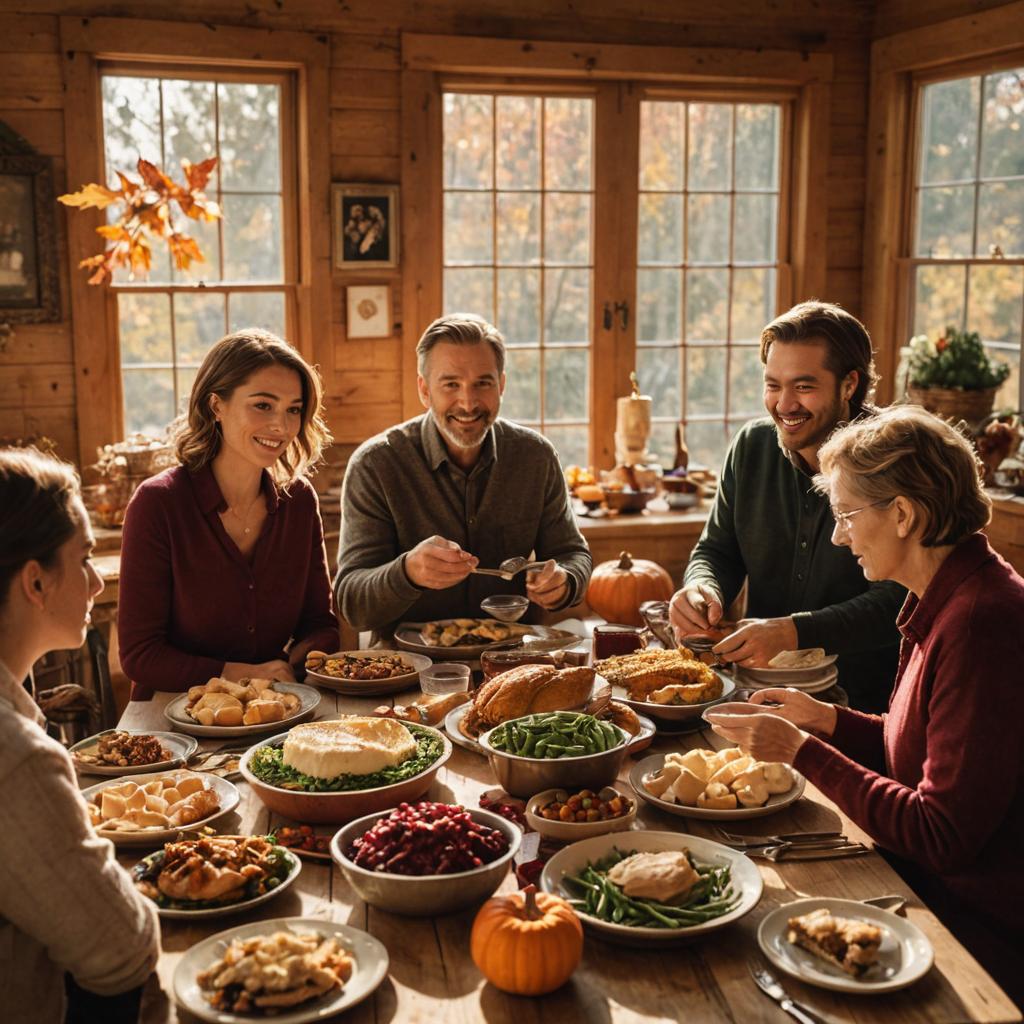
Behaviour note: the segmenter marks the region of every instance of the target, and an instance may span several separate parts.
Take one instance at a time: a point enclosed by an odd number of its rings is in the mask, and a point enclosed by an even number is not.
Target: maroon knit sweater
[[[225,530],[218,514],[227,506],[209,466],[194,474],[178,466],[147,480],[136,491],[126,512],[121,551],[118,627],[121,663],[133,682],[132,699],[150,699],[153,690],[181,691],[219,675],[226,661],[252,663],[284,658],[287,644],[309,641],[322,650],[337,651],[339,640],[316,492],[304,478],[294,481],[287,495],[278,491],[264,472],[263,486],[268,512],[250,561],[244,558]]]
[[[903,639],[896,683],[887,715],[873,716],[839,708],[835,732],[828,742],[813,736],[802,745],[793,764],[881,846],[921,866],[965,906],[1022,934],[1024,899],[1024,740],[1024,580],[990,548],[985,536],[977,533],[958,545],[941,566],[920,600],[909,595],[897,621]]]

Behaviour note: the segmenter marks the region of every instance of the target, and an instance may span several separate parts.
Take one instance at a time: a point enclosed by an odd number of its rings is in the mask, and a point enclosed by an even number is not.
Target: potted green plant
[[[1011,372],[1007,364],[991,361],[977,332],[961,331],[950,325],[936,342],[925,335],[915,336],[910,340],[907,367],[907,399],[943,417],[956,417],[975,424],[991,412],[997,390]]]

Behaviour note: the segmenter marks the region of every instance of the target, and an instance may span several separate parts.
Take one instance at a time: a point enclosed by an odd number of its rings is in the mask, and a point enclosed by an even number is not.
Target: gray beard
[[[455,448],[467,451],[471,451],[481,446],[492,423],[493,418],[487,418],[482,422],[479,437],[474,441],[468,441],[450,429],[445,418],[439,415],[432,409],[431,414],[438,429],[444,439]]]

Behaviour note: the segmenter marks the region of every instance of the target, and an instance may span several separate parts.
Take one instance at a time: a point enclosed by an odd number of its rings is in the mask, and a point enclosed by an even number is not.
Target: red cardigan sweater
[[[920,600],[909,594],[897,623],[903,637],[896,683],[887,715],[873,716],[839,708],[835,733],[828,742],[813,736],[802,745],[793,764],[883,847],[923,867],[967,907],[1022,934],[1024,809],[1024,580],[990,548],[985,535],[975,534],[956,547],[941,566]]]
[[[182,691],[219,674],[227,661],[253,663],[284,658],[288,644],[309,641],[320,650],[337,651],[339,640],[316,492],[305,478],[294,481],[287,494],[278,491],[266,472],[262,478],[268,513],[249,562],[230,539],[218,515],[226,506],[210,466],[194,474],[178,466],[145,481],[134,494],[125,516],[121,556],[118,627],[121,662],[133,683],[132,699],[149,699],[155,690]]]

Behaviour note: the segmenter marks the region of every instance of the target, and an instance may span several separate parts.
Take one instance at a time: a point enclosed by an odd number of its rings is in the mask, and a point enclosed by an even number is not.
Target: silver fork
[[[804,843],[814,843],[827,840],[846,840],[845,835],[838,831],[812,832],[802,832],[785,834],[769,835],[745,836],[731,833],[719,827],[716,830],[723,841],[727,844],[740,847],[767,846],[785,843],[795,844]]]

